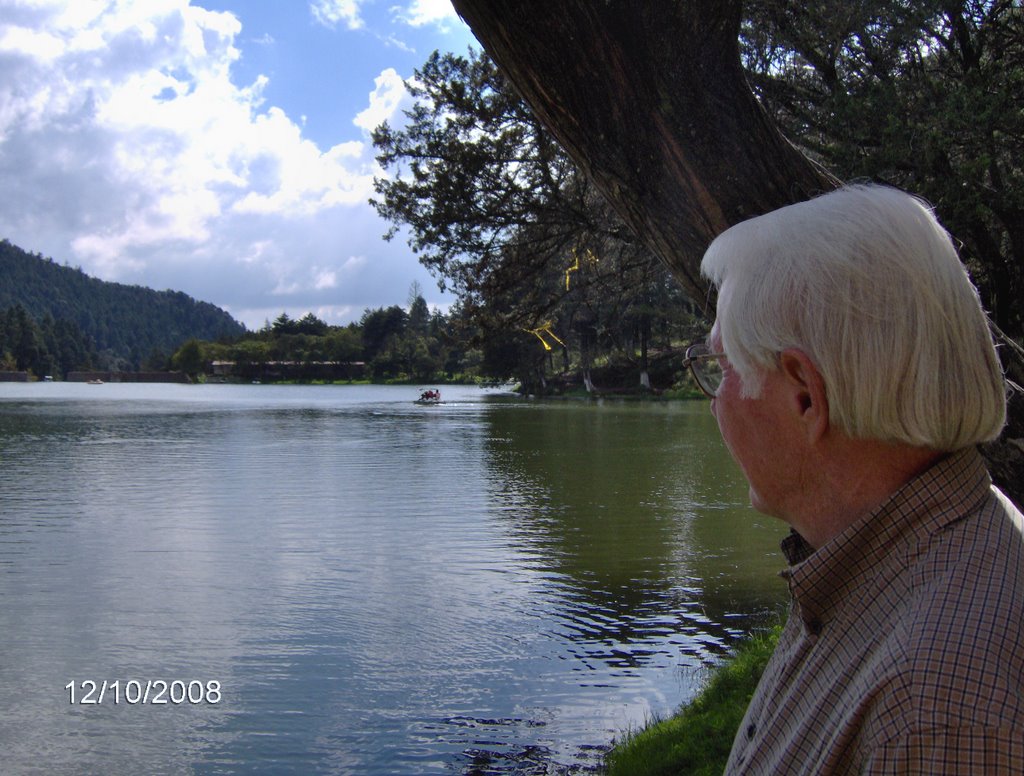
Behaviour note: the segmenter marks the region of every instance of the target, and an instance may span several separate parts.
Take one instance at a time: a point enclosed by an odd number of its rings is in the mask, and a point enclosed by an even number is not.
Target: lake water
[[[694,696],[703,674],[744,632],[774,615],[785,595],[778,544],[784,528],[748,508],[746,485],[721,443],[706,402],[541,402],[474,388],[443,387],[444,405],[416,406],[416,387],[195,385],[0,384],[0,772],[20,774],[390,774],[577,773],[593,768],[612,739]]]

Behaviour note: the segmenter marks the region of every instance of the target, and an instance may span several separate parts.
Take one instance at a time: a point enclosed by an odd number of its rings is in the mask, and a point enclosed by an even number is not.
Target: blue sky
[[[444,0],[0,0],[0,172],[5,200],[0,209],[0,237],[107,280],[178,290],[223,307],[252,329],[284,311],[295,317],[311,311],[332,324],[358,320],[364,309],[406,303],[410,284],[418,281],[431,307],[451,304],[402,239],[382,241],[386,226],[368,204],[374,176],[384,175],[375,162],[369,131],[384,119],[398,124],[409,99],[402,85],[435,49],[465,52],[475,39]]]

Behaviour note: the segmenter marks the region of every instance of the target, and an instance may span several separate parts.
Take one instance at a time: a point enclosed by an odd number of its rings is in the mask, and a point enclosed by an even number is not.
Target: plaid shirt
[[[948,456],[895,493],[883,505],[815,552],[795,532],[782,543],[791,567],[784,573],[793,599],[789,619],[735,739],[726,774],[1024,774],[1024,518],[992,484],[980,455],[972,448]]]

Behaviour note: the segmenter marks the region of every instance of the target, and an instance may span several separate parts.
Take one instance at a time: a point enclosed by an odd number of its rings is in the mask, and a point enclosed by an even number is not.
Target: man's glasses
[[[725,353],[713,353],[705,343],[696,343],[687,348],[683,364],[684,368],[688,367],[697,385],[704,394],[710,398],[715,398],[723,378],[723,373],[720,359],[724,357]]]

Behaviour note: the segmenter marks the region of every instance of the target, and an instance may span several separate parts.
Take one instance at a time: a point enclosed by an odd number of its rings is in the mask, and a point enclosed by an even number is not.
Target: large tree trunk
[[[705,299],[709,291],[699,275],[699,261],[707,245],[717,234],[737,222],[834,188],[839,182],[792,147],[759,105],[748,86],[741,67],[738,41],[742,0],[522,0],[518,2],[452,0],[455,7],[500,69],[639,238],[667,264],[694,300]],[[1018,393],[1010,403],[1011,420],[1003,440],[986,450],[995,479],[1018,504],[1024,502],[1024,402]],[[1010,375],[1024,374],[1024,355],[1007,341],[1001,352]]]

